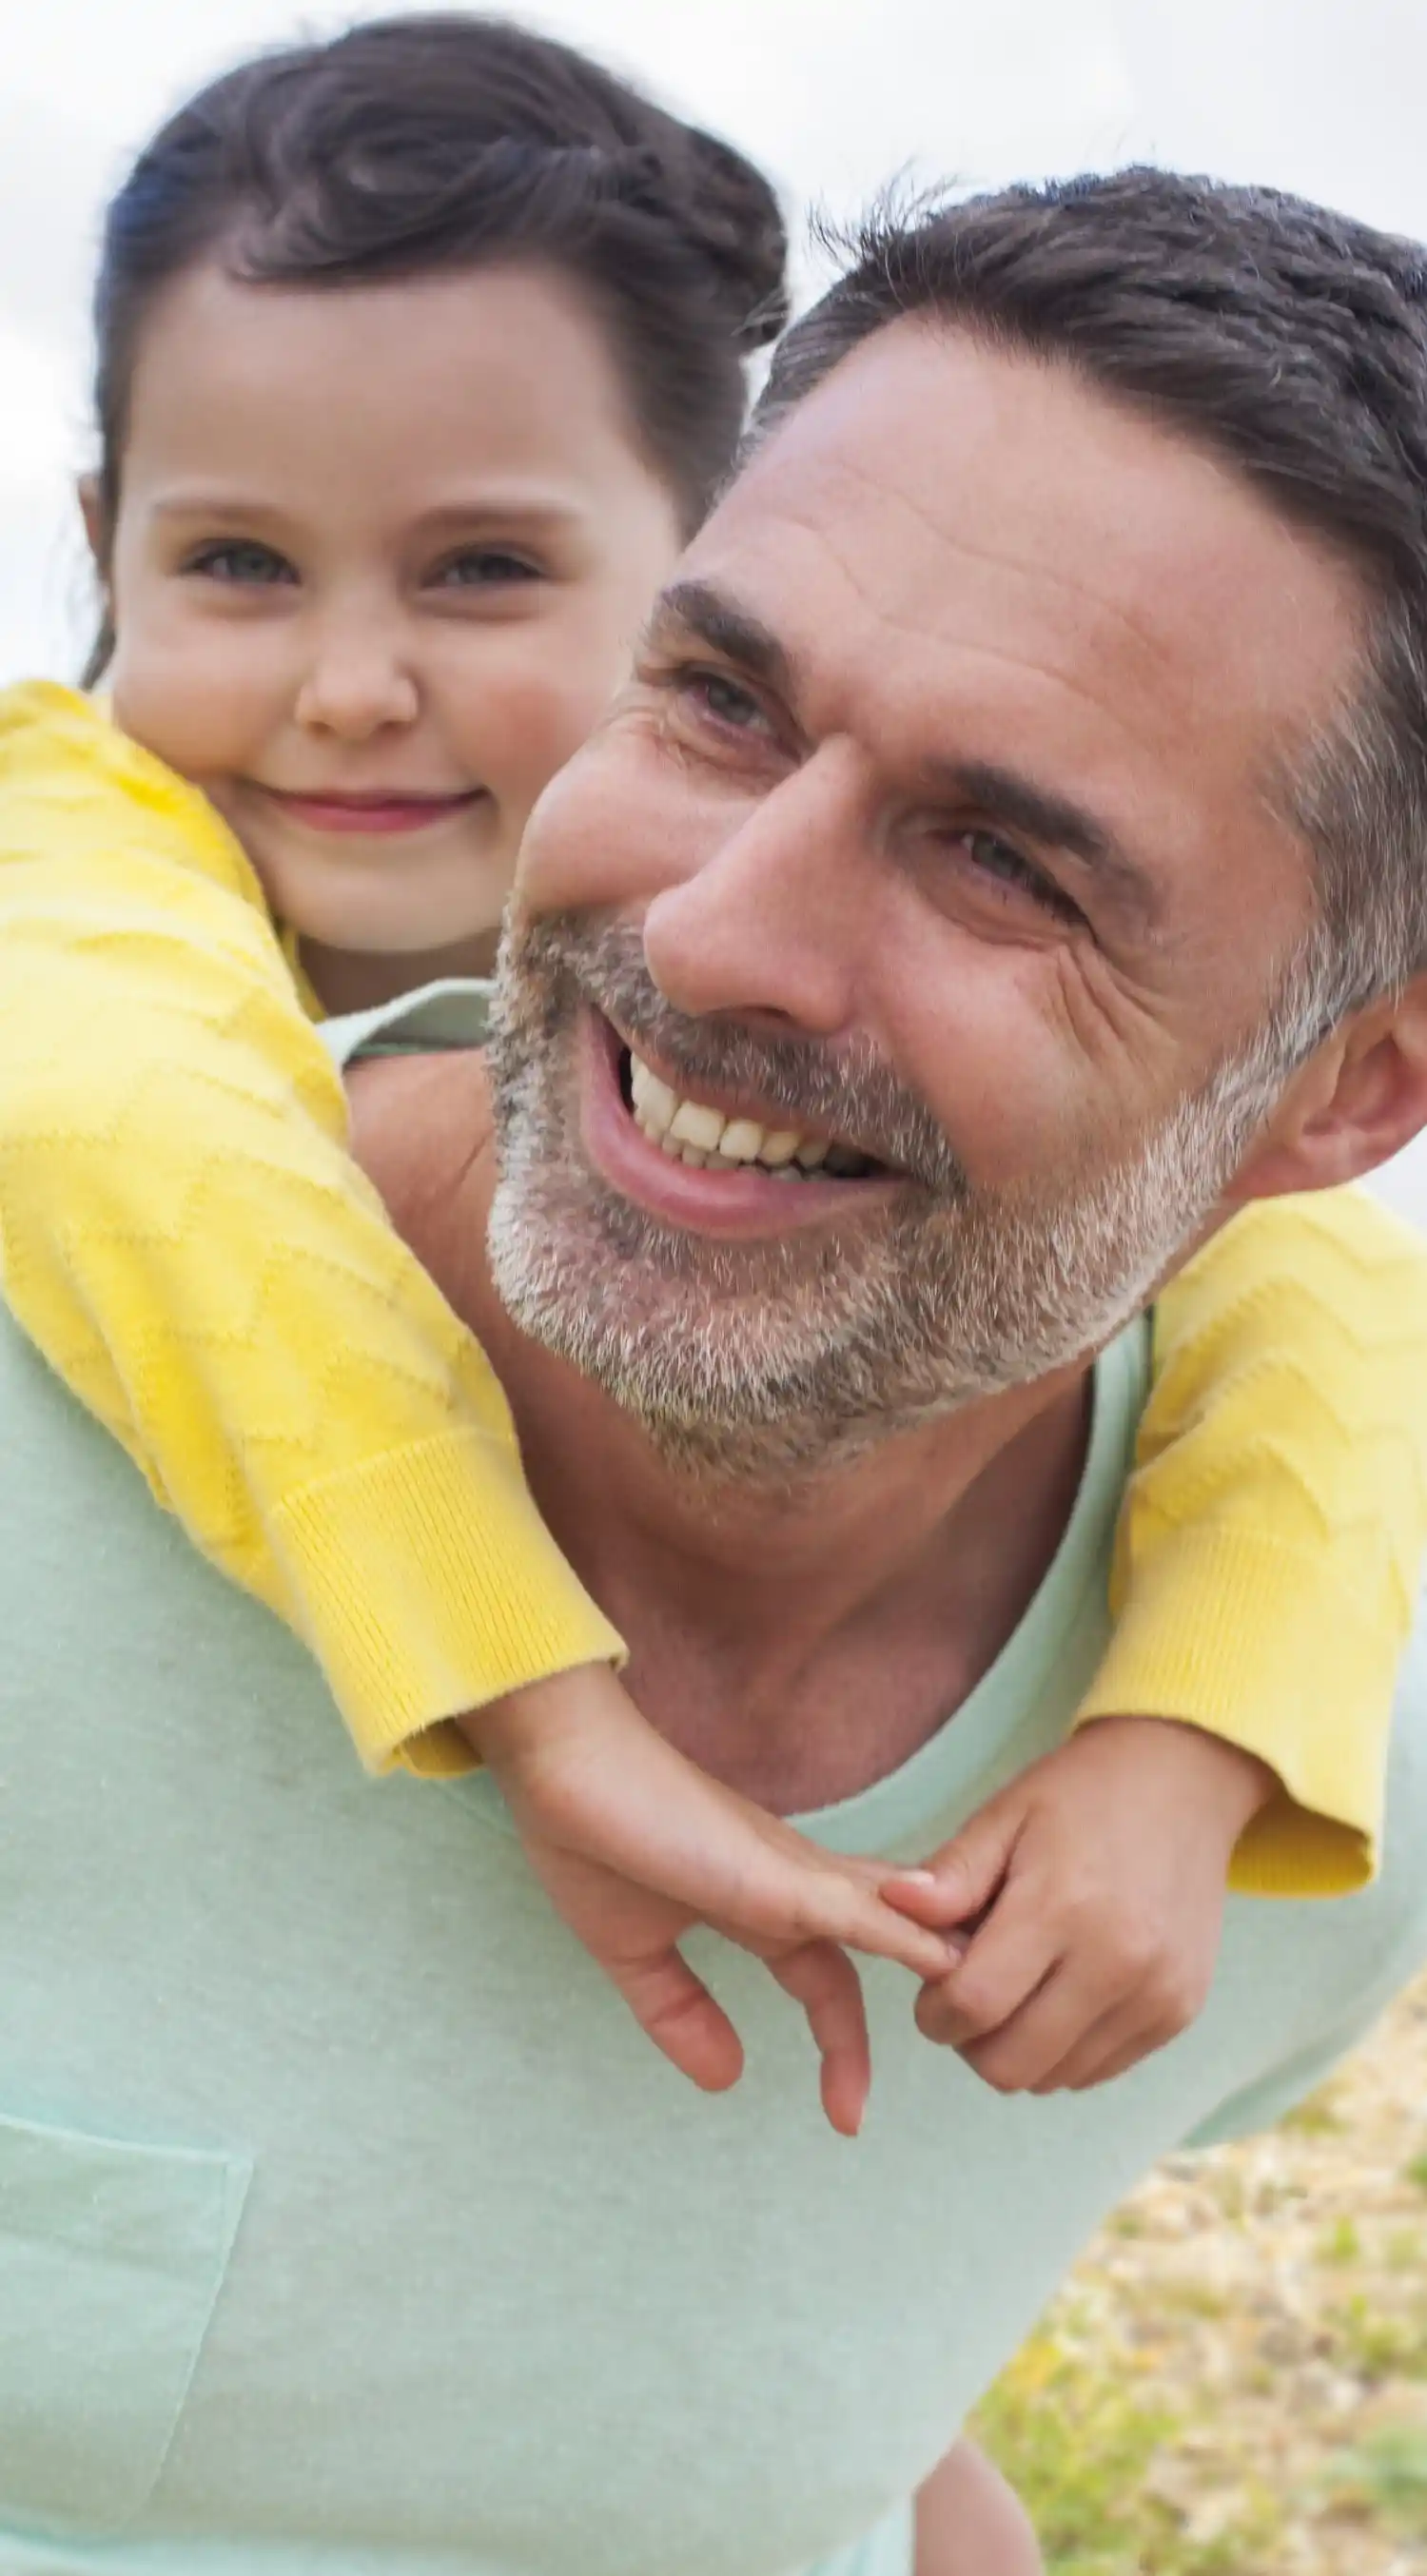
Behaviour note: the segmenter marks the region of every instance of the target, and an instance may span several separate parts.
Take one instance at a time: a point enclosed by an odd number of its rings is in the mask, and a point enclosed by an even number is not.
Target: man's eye
[[[957,835],[958,842],[971,859],[978,874],[1011,894],[1020,892],[1057,917],[1072,923],[1084,919],[1079,909],[1048,874],[1024,858],[1019,851],[988,830],[970,830]]]
[[[750,732],[767,721],[763,707],[752,693],[725,675],[697,668],[678,674],[677,685],[681,694],[693,703],[695,710],[711,719],[716,725],[740,732]]]
[[[257,541],[218,541],[201,547],[188,560],[184,570],[222,583],[261,586],[295,582],[298,578],[294,567],[273,549]]]
[[[506,587],[539,582],[543,577],[539,568],[528,559],[507,550],[491,547],[467,549],[443,563],[433,576],[433,587],[443,589],[486,588]]]

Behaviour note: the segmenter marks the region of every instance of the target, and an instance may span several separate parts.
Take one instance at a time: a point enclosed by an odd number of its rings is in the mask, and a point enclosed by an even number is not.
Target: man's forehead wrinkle
[[[836,570],[860,608],[890,636],[899,635],[921,648],[975,655],[1054,684],[1143,748],[1153,748],[1153,736],[1188,713],[1199,714],[1195,676],[1176,674],[1172,706],[1157,709],[1151,735],[1131,719],[1125,668],[1115,667],[1113,689],[1106,686],[1088,654],[1064,651],[1065,638],[1056,635],[1057,659],[1035,663],[1013,645],[945,633],[934,621],[944,600],[929,591],[923,607],[895,606],[868,586],[878,578],[875,552],[864,561],[850,559],[837,512],[811,509],[797,478],[790,476],[788,492],[779,495],[770,523],[780,538],[795,526]],[[1088,601],[1097,614],[1115,615],[1138,649],[1146,649],[1169,677],[1173,671],[1173,651],[1157,637],[1148,638],[1128,613],[1107,610],[1096,594],[1064,579],[1057,586],[1078,604]],[[935,530],[942,549],[957,543],[970,562],[983,562],[1028,582],[1049,578],[1039,563],[1013,561]],[[839,458],[835,476],[824,461],[824,472],[856,485],[863,499],[884,507],[890,492],[871,475]],[[788,654],[795,671],[805,669],[803,648],[789,639]],[[909,503],[907,511],[922,532],[936,523]],[[835,618],[819,611],[819,634],[835,626]],[[924,586],[923,564],[919,562],[915,579]]]
[[[1120,702],[1099,693],[1089,680],[1081,682],[1056,665],[1031,663],[1020,651],[979,638],[947,638],[911,619],[888,611],[881,620],[890,631],[920,643],[935,642],[945,652],[1007,668],[1023,678],[1029,675],[1089,707],[1101,721],[1129,736],[1142,748],[1153,748],[1152,743],[1133,725]]]
[[[1022,556],[974,542],[970,536],[950,527],[907,490],[882,480],[850,457],[842,463],[847,479],[861,486],[877,505],[898,507],[940,546],[1024,579],[1036,580],[1066,592],[1072,599],[1089,604],[1096,616],[1122,625],[1137,646],[1152,658],[1172,666],[1174,657],[1170,646],[1127,608],[1035,555]]]
[[[875,734],[888,747],[887,718],[913,716],[929,751],[999,751],[994,738],[961,739],[963,708],[940,657],[956,657],[1053,691],[1094,718],[1101,764],[1115,739],[1134,746],[1143,784],[1146,760],[1157,770],[1168,744],[1203,738],[1205,724],[1224,742],[1223,725],[1258,762],[1258,746],[1243,742],[1244,727],[1262,721],[1252,685],[1232,708],[1223,704],[1221,659],[1210,670],[1120,603],[1033,558],[1009,557],[939,524],[935,515],[845,451],[817,454],[808,471],[791,443],[761,460],[710,525],[730,541],[713,555],[712,579],[780,629],[792,678],[806,713],[837,708],[836,730]],[[1041,621],[1023,617],[1024,637],[949,632],[940,621],[964,594],[972,623],[984,566],[1011,585],[1041,588]],[[874,525],[894,501],[905,535],[891,574]],[[947,740],[933,746],[924,739],[944,688]],[[947,566],[940,585],[928,578],[925,556],[933,539]],[[803,572],[795,559],[806,545],[822,570],[830,595],[819,596],[813,563]],[[914,698],[907,684],[907,662],[924,684]],[[957,555],[967,568],[964,586],[954,578]],[[1098,652],[1091,620],[1101,627]]]
[[[870,600],[857,571],[824,528],[810,530],[842,575],[851,591],[889,637],[900,637],[914,649],[924,652],[930,647],[963,660],[978,660],[1007,669],[1023,680],[1030,674],[1040,685],[1049,685],[1088,707],[1101,722],[1130,737],[1142,750],[1156,747],[1132,721],[1121,691],[1109,696],[1098,693],[1092,676],[1077,678],[1057,663],[1030,663],[1023,652],[981,637],[949,636],[908,608],[901,610]],[[931,687],[936,685],[935,675],[928,674]]]

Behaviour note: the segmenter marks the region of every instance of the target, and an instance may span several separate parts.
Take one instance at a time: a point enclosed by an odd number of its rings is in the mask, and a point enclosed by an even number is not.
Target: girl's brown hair
[[[252,284],[343,287],[525,257],[552,263],[585,285],[608,331],[638,438],[692,530],[729,469],[744,418],[744,356],[776,335],[787,316],[786,233],[771,185],[733,148],[677,118],[577,51],[495,18],[436,13],[367,23],[329,42],[274,51],[218,79],[177,112],[143,151],[108,209],[95,301],[99,527],[112,532],[119,500],[129,392],[140,334],[152,303],[177,276],[209,257]],[[106,624],[85,678],[97,678],[113,647]]]

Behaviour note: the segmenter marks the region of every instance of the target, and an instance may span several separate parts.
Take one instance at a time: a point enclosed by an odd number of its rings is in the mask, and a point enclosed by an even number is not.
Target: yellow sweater
[[[473,1758],[448,1718],[531,1679],[623,1650],[549,1537],[526,1490],[506,1401],[481,1352],[400,1241],[349,1155],[343,1089],[303,1007],[248,860],[206,800],[74,694],[39,683],[0,695],[0,1264],[14,1314],[76,1394],[122,1443],[203,1552],[287,1620],[318,1657],[364,1761],[442,1773]],[[1414,1234],[1357,1194],[1260,1206],[1226,1229],[1163,1296],[1155,1320],[1155,1379],[1120,1531],[1111,1650],[1079,1720],[1114,1711],[1175,1715],[1252,1748],[1284,1783],[1235,1855],[1235,1885],[1265,1893],[1332,1893],[1360,1885],[1374,1864],[1393,1677],[1411,1615],[1427,1521],[1427,1258]]]

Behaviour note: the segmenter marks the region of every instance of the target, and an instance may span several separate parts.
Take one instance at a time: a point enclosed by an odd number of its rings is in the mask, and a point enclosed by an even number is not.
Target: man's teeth
[[[857,1178],[871,1169],[868,1159],[850,1147],[785,1128],[767,1127],[745,1117],[728,1119],[712,1106],[683,1098],[631,1050],[631,1094],[635,1124],[670,1157],[696,1167],[728,1169],[755,1164],[779,1181],[796,1182],[822,1168],[836,1177]]]

